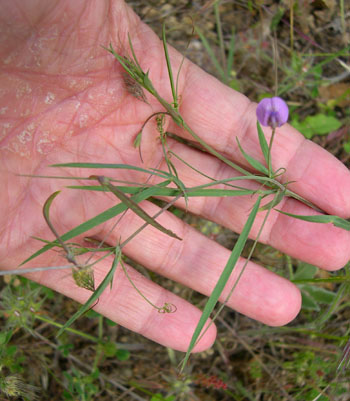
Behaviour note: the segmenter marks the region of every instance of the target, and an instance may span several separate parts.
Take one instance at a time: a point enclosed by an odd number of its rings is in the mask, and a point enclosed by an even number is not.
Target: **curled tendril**
[[[163,307],[158,309],[158,313],[175,313],[177,311],[177,307],[173,304],[169,303],[164,303],[164,305]]]
[[[275,178],[282,175],[286,172],[286,169],[284,167],[280,167],[279,169],[274,172],[274,178]]]

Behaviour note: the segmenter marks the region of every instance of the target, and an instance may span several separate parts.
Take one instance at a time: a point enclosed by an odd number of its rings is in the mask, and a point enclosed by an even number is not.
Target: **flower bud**
[[[270,98],[265,98],[260,101],[257,107],[256,112],[257,118],[260,124],[264,126],[269,126],[272,128],[280,127],[287,122],[289,113],[288,107],[284,100],[279,97],[274,97]]]

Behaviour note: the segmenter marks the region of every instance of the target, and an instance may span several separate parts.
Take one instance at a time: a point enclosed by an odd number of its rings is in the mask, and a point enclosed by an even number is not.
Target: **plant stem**
[[[275,136],[276,128],[273,128],[272,133],[270,140],[268,152],[268,164],[269,178],[272,178],[273,176],[273,174],[271,162],[271,153],[273,142]]]
[[[82,331],[70,328],[65,329],[71,333],[79,336],[93,342],[98,343],[101,341],[97,338]],[[49,324],[53,326],[58,328],[62,328],[63,324],[58,323],[50,319],[40,315],[36,314],[34,319],[36,319]]]

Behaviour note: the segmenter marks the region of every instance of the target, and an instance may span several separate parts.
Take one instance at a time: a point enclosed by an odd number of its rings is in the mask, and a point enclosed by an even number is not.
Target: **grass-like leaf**
[[[258,171],[268,176],[269,174],[269,173],[268,169],[257,160],[252,157],[245,152],[241,146],[239,141],[238,138],[236,138],[238,145],[239,148],[244,157],[251,166]]]
[[[261,149],[265,160],[268,165],[269,159],[269,147],[267,142],[263,131],[259,122],[258,120],[257,122],[257,129],[260,146]]]
[[[242,252],[245,244],[247,240],[256,216],[258,212],[261,200],[260,195],[251,211],[240,235],[232,251],[229,259],[219,279],[206,304],[200,319],[194,332],[181,367],[181,371],[183,370],[196,343],[198,338],[199,337],[217,302]]]
[[[211,197],[238,196],[253,195],[257,190],[251,190],[220,189],[199,189],[185,188],[187,197],[196,197],[200,196]],[[184,193],[184,190],[179,188],[158,188],[158,190],[155,190],[153,196],[158,197],[163,197],[165,196],[170,197],[177,196],[181,193]],[[100,186],[85,186],[67,186],[67,188],[84,190],[88,190],[104,192],[108,191],[108,189]],[[123,186],[117,186],[118,189],[125,193],[134,194],[139,192],[141,188],[137,187]],[[267,195],[275,192],[272,191],[265,191]]]
[[[330,223],[339,228],[341,228],[345,230],[350,231],[350,221],[347,220],[334,215],[319,215],[311,216],[297,215],[278,210],[281,213],[294,218],[309,222],[317,223],[321,223],[325,224]]]
[[[56,230],[50,220],[50,214],[49,214],[51,206],[53,201],[56,197],[61,191],[57,191],[50,195],[49,197],[44,204],[43,209],[43,215],[46,222],[48,226],[52,232],[55,236],[57,241],[61,247],[65,250],[67,260],[75,265],[77,265],[74,255],[71,251],[69,247],[65,244]]]
[[[262,211],[271,209],[277,206],[283,199],[285,195],[285,191],[278,190],[275,194],[274,198],[269,202],[265,205],[261,207],[259,211]]]
[[[78,243],[70,242],[71,243],[66,243],[66,244],[71,250],[74,255],[82,255],[86,253],[93,252],[104,252],[111,251],[115,248],[110,246],[97,248],[98,247],[85,247]],[[52,241],[47,240],[34,236],[30,237],[46,244],[51,244]],[[85,241],[89,241],[90,239],[85,237]],[[62,247],[59,243],[57,246],[61,246]]]
[[[123,203],[121,203],[112,207],[92,218],[77,226],[71,230],[60,236],[61,240],[64,241],[69,240],[84,233],[89,230],[105,222],[121,213],[127,209],[127,206]],[[141,191],[132,197],[133,201],[137,203],[149,198],[154,195],[155,188],[151,187]],[[51,249],[56,246],[57,246],[58,242],[53,240],[51,243],[46,245],[39,250],[33,254],[20,264],[20,266],[28,262],[38,256]],[[157,186],[168,185],[171,181],[167,180]]]
[[[122,169],[135,170],[140,172],[144,172],[148,174],[152,174],[164,178],[168,178],[168,173],[161,170],[155,169],[147,169],[131,165],[123,164],[96,163],[78,163],[73,162],[71,163],[54,164],[49,167],[70,167],[74,168],[105,169]]]
[[[167,45],[166,40],[166,34],[165,23],[163,23],[162,28],[162,39],[164,51],[164,53],[167,65],[169,79],[171,87],[174,108],[177,110],[178,108],[178,102],[176,90],[173,75],[170,59]]]
[[[57,337],[61,335],[64,331],[66,329],[70,326],[80,317],[89,310],[89,309],[98,299],[102,293],[108,285],[113,279],[113,277],[121,257],[121,252],[119,247],[116,247],[115,252],[115,256],[111,268],[102,281],[91,296],[69,320],[64,324],[57,334]]]
[[[164,233],[176,239],[180,240],[182,239],[170,230],[164,227],[160,224],[153,218],[149,215],[135,202],[115,186],[111,184],[107,178],[103,176],[97,176],[96,178],[102,186],[107,188],[130,209],[142,219],[152,226]]]

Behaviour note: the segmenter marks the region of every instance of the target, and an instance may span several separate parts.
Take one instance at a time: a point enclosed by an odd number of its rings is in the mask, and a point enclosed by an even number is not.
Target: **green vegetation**
[[[193,400],[298,400],[341,401],[349,393],[347,355],[342,359],[342,350],[349,339],[350,265],[337,272],[325,272],[284,255],[257,241],[272,210],[287,196],[311,205],[277,180],[284,171],[273,171],[271,165],[272,140],[268,144],[259,123],[257,130],[265,165],[255,159],[238,143],[242,156],[258,174],[253,174],[228,160],[208,145],[189,127],[179,111],[178,78],[173,76],[166,41],[176,45],[176,21],[182,21],[181,14],[170,2],[170,13],[175,19],[166,32],[164,26],[156,23],[154,27],[162,37],[173,99],[169,104],[156,91],[147,72],[142,70],[135,55],[130,37],[130,58],[118,54],[111,45],[106,48],[119,62],[132,79],[132,87],[140,101],[144,100],[144,89],[157,99],[166,111],[150,116],[156,120],[167,170],[147,169],[122,164],[103,165],[98,159],[94,165],[85,162],[60,164],[52,167],[130,169],[157,177],[158,184],[151,186],[134,183],[117,183],[109,176],[84,176],[92,185],[69,185],[70,191],[98,191],[100,196],[114,195],[120,203],[65,233],[58,234],[50,220],[50,209],[58,192],[53,193],[43,207],[44,218],[57,240],[40,239],[45,244],[25,262],[54,249],[64,252],[72,267],[75,284],[91,291],[89,300],[82,306],[24,278],[8,277],[2,283],[0,296],[2,329],[0,333],[0,394],[10,399],[39,400],[116,400],[120,399],[160,401]],[[315,46],[316,38],[301,33],[307,22],[296,1],[278,7],[267,2],[248,1],[243,4],[228,4],[215,1],[199,11],[180,6],[180,11],[194,14],[195,38],[202,53],[213,65],[207,68],[226,84],[247,93],[256,100],[273,95],[283,96],[291,108],[291,124],[307,138],[314,140],[346,163],[349,159],[350,132],[345,128],[349,118],[349,95],[347,89],[333,97],[325,90],[346,71],[344,57],[349,55],[349,49],[339,41],[326,46],[327,38]],[[155,305],[142,293],[128,275],[125,261],[153,280],[171,288],[202,309],[203,313],[184,359],[183,354],[164,348],[125,330],[92,310],[104,290],[113,284],[113,276],[119,264],[137,293],[161,313],[175,313],[176,304]],[[177,284],[171,284],[128,259],[123,253],[123,247],[146,226],[150,225],[177,240],[182,240],[179,236],[157,222],[155,218],[166,210],[170,210],[205,234],[225,245],[232,253],[211,295],[208,299]],[[288,278],[299,286],[303,299],[302,311],[295,321],[286,327],[274,328],[263,325],[216,304],[241,254],[265,266],[272,271]],[[241,176],[223,180],[210,179],[211,183],[195,187],[186,187],[171,160],[177,156],[166,141],[169,135],[164,129],[164,115],[171,118],[208,152],[239,171]],[[101,243],[97,261],[109,255],[114,257],[110,270],[99,285],[95,285],[93,267],[96,261],[81,266],[76,260],[76,255],[96,253],[96,247],[82,248],[71,240],[115,216],[122,215],[128,208],[144,220],[144,225],[132,235],[115,244]],[[240,236],[217,225],[187,214],[174,206],[175,200],[199,196],[240,196],[244,195],[257,196]],[[200,338],[210,315],[218,325],[218,338],[212,349],[201,354],[189,355]],[[334,225],[349,230],[349,222],[337,216],[304,216],[288,215],[292,218]],[[340,36],[346,33],[346,7],[343,3],[331,13],[322,1],[321,10],[331,23],[336,17],[342,21]],[[258,211],[267,210],[256,241],[250,241],[248,237]],[[147,214],[138,204],[147,198],[160,204],[161,210],[154,216]],[[260,190],[251,190],[240,186],[240,181],[249,179],[261,184]],[[246,26],[233,27],[236,20],[235,11],[245,17]],[[135,145],[142,155],[142,131],[136,134]],[[191,58],[191,49],[185,39],[185,50]],[[230,293],[234,291],[244,270],[244,266]],[[168,202],[153,199],[166,196],[172,199]],[[307,11],[311,17],[315,11],[310,4]],[[136,5],[141,15],[144,11],[141,4]],[[270,34],[260,35],[267,26]],[[225,184],[224,188],[212,188],[218,184]],[[154,10],[150,0],[147,10]],[[331,73],[334,80],[326,79]]]

